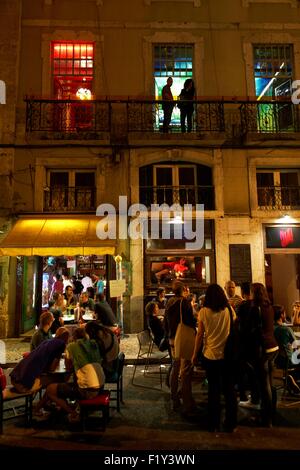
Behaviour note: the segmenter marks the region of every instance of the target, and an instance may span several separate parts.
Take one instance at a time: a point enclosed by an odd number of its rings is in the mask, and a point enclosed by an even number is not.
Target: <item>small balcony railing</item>
[[[44,188],[44,212],[64,211],[73,212],[90,211],[94,211],[96,208],[96,188],[92,187],[63,187],[57,186],[57,187]]]
[[[284,210],[288,209],[299,210],[300,208],[300,186],[291,186],[287,187],[279,186],[273,186],[269,187],[257,187],[258,201],[258,205],[259,209],[270,210]]]
[[[251,132],[258,133],[274,133],[299,132],[299,115],[296,106],[290,101],[266,102],[248,102],[241,104],[240,111],[241,109],[241,119],[242,129],[244,133]]]
[[[185,204],[191,204],[194,208],[196,204],[204,204],[204,210],[215,210],[214,186],[190,186],[186,185],[184,186],[140,186],[140,202],[150,209],[151,204],[167,204],[170,206],[173,204],[179,204],[182,206]]]

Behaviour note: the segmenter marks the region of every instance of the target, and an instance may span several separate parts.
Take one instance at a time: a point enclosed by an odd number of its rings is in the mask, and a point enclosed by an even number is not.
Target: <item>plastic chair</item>
[[[110,392],[102,390],[100,394],[93,398],[89,399],[83,399],[78,401],[80,408],[80,420],[84,431],[86,428],[86,421],[88,417],[89,412],[94,411],[101,411],[103,419],[103,429],[106,430],[106,424],[108,423],[109,419]]]
[[[9,401],[18,400],[24,398],[25,400],[25,417],[27,425],[31,425],[32,419],[32,403],[35,396],[36,392],[19,393],[12,387],[6,387],[7,383],[5,374],[2,368],[0,368],[0,392],[1,390],[0,397],[0,434],[3,434],[4,407],[4,403]],[[16,414],[12,417],[19,416]]]
[[[105,386],[108,385],[115,384],[117,388],[113,389],[110,389],[110,393],[113,394],[112,393],[116,394],[116,398],[111,397],[111,401],[116,401],[117,403],[117,411],[120,412],[120,403],[124,403],[123,400],[123,371],[125,359],[125,355],[123,352],[119,352],[117,360],[116,358],[116,363],[115,372],[112,373],[106,380]]]
[[[153,388],[142,385],[134,383],[137,365],[140,363],[144,363],[143,377],[147,377],[158,372],[150,371],[150,364],[159,364],[159,370],[160,386],[162,389],[162,371],[163,365],[169,357],[168,353],[159,351],[148,329],[141,332],[137,333],[137,337],[139,344],[139,350],[135,361],[133,375],[132,380],[132,384],[135,385],[143,386],[146,388]]]

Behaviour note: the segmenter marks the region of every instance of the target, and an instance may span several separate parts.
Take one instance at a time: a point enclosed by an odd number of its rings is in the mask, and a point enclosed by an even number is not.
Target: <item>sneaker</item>
[[[241,401],[239,402],[239,406],[250,409],[260,410],[261,408],[260,404],[255,404],[250,400],[246,400],[248,401]]]
[[[287,375],[287,387],[289,391],[290,392],[296,394],[300,394],[300,388],[296,382],[293,376],[291,375]]]

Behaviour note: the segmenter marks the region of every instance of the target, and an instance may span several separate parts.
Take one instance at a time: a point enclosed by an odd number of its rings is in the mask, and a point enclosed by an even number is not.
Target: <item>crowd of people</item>
[[[146,307],[147,324],[156,345],[162,350],[170,350],[171,364],[167,380],[170,390],[173,410],[181,410],[185,417],[194,416],[198,411],[192,392],[192,376],[194,366],[200,363],[205,370],[208,383],[208,426],[211,431],[222,430],[232,432],[237,428],[237,414],[238,406],[260,411],[259,424],[268,427],[272,427],[276,397],[275,390],[272,385],[273,365],[283,369],[291,360],[296,339],[292,329],[286,325],[286,316],[283,306],[271,305],[265,285],[258,283],[242,283],[241,288],[241,295],[236,294],[236,284],[230,280],[226,284],[224,289],[217,284],[210,284],[204,294],[198,300],[180,280],[173,283],[173,296],[166,302],[164,288],[159,289],[156,296]],[[176,355],[176,335],[181,319],[184,324],[194,330],[194,350],[189,358]],[[234,327],[236,337],[237,359],[226,358],[226,343]],[[300,365],[294,375],[288,375],[287,379],[289,390],[293,393],[300,393],[300,389],[298,384]],[[223,392],[225,401],[225,422],[221,424],[221,396]],[[295,302],[293,309],[292,319],[298,318],[299,302]],[[164,317],[160,316],[162,305],[164,309]]]
[[[54,277],[55,281],[53,284],[47,312],[48,321],[42,315],[40,318],[40,325],[31,342],[31,350],[37,347],[45,335],[49,336],[55,334],[58,328],[64,325],[64,317],[67,313],[74,317],[74,321],[80,323],[84,322],[83,316],[87,312],[103,325],[109,327],[116,325],[117,321],[113,311],[111,307],[105,298],[105,285],[102,277],[87,274],[80,279],[75,276],[71,278],[67,275],[56,274]],[[48,327],[48,323],[52,313],[53,319],[50,329]]]
[[[75,328],[71,339],[70,330],[62,326],[57,329],[54,337],[48,334],[54,321],[53,315],[49,312],[44,312],[41,316],[41,323],[39,331],[34,334],[36,343],[39,335],[39,342],[32,351],[21,360],[10,374],[12,384],[19,393],[23,393],[45,389],[45,393],[34,408],[35,415],[47,417],[50,412],[48,410],[53,408],[65,411],[71,424],[80,420],[79,411],[76,405],[76,400],[93,398],[98,395],[103,388],[106,381],[110,380],[116,372],[118,367],[119,342],[116,334],[109,328],[95,321],[91,321],[80,327]],[[65,367],[63,375],[55,373],[62,357],[64,359]]]

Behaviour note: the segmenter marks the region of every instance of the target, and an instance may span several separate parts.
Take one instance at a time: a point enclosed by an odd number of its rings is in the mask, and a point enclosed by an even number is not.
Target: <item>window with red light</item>
[[[57,98],[77,97],[76,96],[78,89],[83,88],[92,92],[92,87],[94,68],[94,43],[52,42],[52,72],[53,76],[54,92]]]

